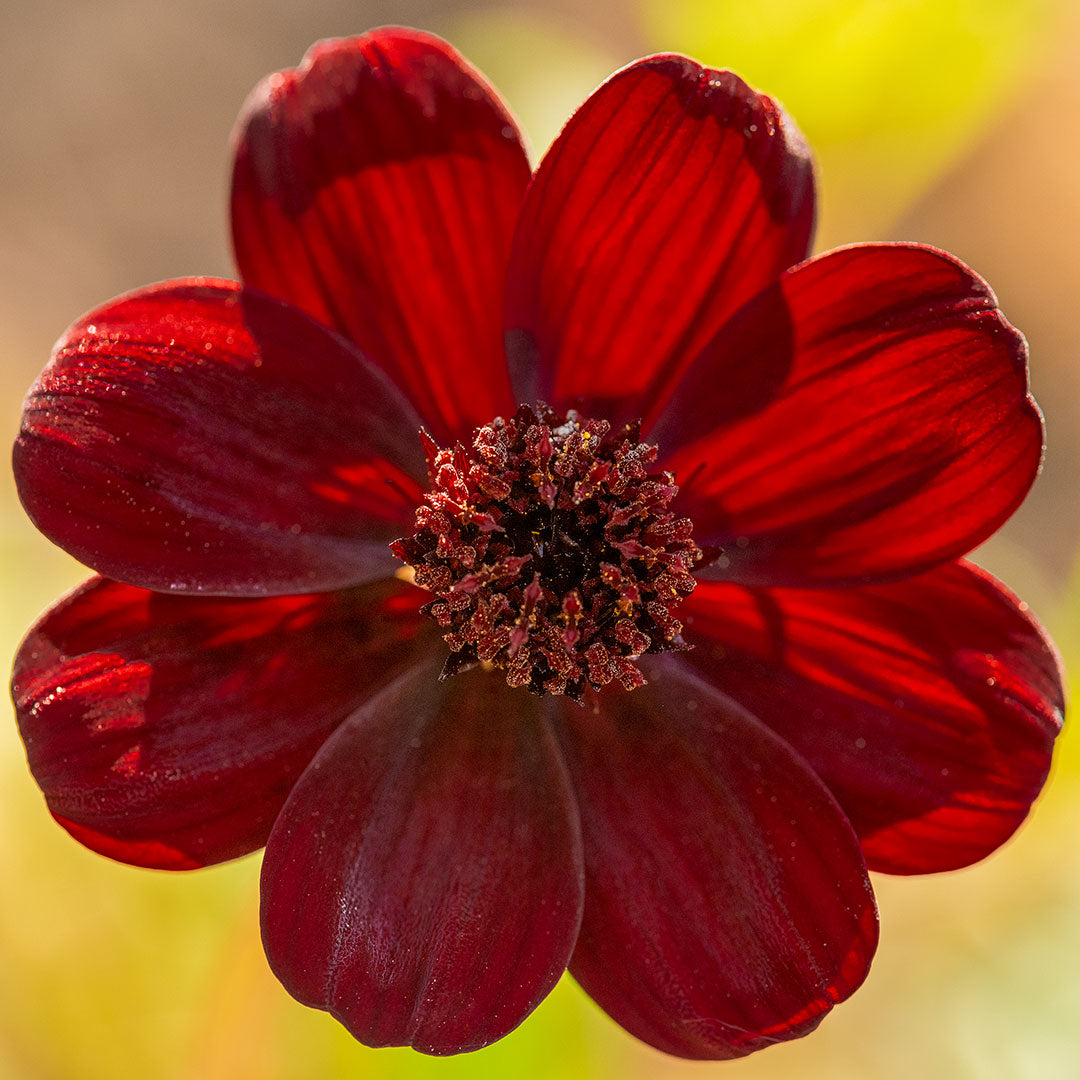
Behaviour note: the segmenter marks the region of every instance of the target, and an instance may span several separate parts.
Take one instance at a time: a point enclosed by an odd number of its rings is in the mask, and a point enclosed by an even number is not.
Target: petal
[[[808,253],[815,208],[812,162],[801,135],[778,106],[729,72],[704,68],[682,56],[663,55],[643,60],[615,74],[578,109],[545,157],[528,192],[514,242],[507,288],[508,351],[519,399],[574,405],[614,421],[636,418],[661,402],[678,377],[734,310]]]
[[[357,38],[321,42],[311,49],[299,67],[270,76],[256,88],[243,110],[237,130],[232,205],[234,247],[243,282],[294,303],[352,339],[407,392],[436,436],[460,435],[512,408],[501,340],[501,301],[511,235],[531,169],[514,123],[492,89],[450,46],[431,35],[386,27]]]
[[[796,267],[734,317],[690,371],[649,437],[661,444],[663,463],[683,480],[682,507],[694,520],[696,541],[724,548],[722,558],[706,574],[756,584],[855,583],[919,572],[963,554],[993,533],[1023,500],[1040,466],[1043,441],[1041,415],[1028,392],[1026,343],[1001,315],[990,288],[963,264],[940,251],[915,245],[881,244],[841,248]],[[770,371],[775,388],[752,415],[732,419],[726,398],[754,376],[743,369]]]
[[[713,685],[740,702],[787,740],[819,773],[855,825],[871,869],[899,873],[923,873],[957,868],[979,860],[1004,842],[1023,821],[1045,782],[1064,707],[1061,666],[1054,648],[1020,602],[989,574],[969,564],[955,563],[901,583],[847,590],[752,590],[725,583],[701,583],[684,607],[688,638],[698,643],[687,658]]]
[[[417,436],[419,421],[387,379],[342,342],[298,310],[225,281],[170,282],[129,294],[84,317],[58,342],[52,360],[28,395],[13,462],[22,502],[39,529],[77,558],[110,577],[156,590],[252,595],[331,589],[393,574],[396,564],[386,545],[407,530],[427,472]]]
[[[424,649],[434,647],[433,635],[421,633],[416,590],[395,581],[368,585],[349,593],[251,599],[168,596],[97,578],[88,582],[50,609],[27,635],[16,658],[12,692],[30,766],[53,814],[75,837],[94,850],[129,863],[167,869],[188,869],[236,857],[261,847],[293,784],[333,729],[366,698]]]
[[[268,843],[262,878],[263,939],[271,965],[290,993],[306,1004],[329,1010],[366,1045],[411,1045],[425,1053],[446,1054],[476,1049],[504,1036],[524,1019],[559,980],[578,934],[582,900],[580,835],[576,809],[551,732],[528,694],[510,691],[501,680],[479,670],[438,684],[434,667],[408,674],[353,716],[321,751],[292,794]]]
[[[811,1031],[834,1004],[848,997],[863,980],[877,943],[876,912],[861,853],[849,823],[814,773],[781,741],[755,719],[675,662],[664,660],[648,665],[650,685],[630,693],[600,695],[589,710],[565,709],[562,742],[579,797],[586,862],[586,906],[571,971],[585,989],[621,1026],[659,1049],[688,1058],[732,1058]]]

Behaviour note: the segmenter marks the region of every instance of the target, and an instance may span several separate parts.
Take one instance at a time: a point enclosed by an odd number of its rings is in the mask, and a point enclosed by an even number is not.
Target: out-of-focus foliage
[[[511,106],[525,134],[534,162],[539,159],[571,113],[593,88],[628,60],[616,48],[576,34],[573,24],[539,10],[491,9],[472,10],[456,17],[447,32],[457,48],[485,74]]]
[[[641,0],[649,41],[658,49],[688,52],[710,65],[733,68],[758,88],[780,99],[807,136],[822,168],[822,230],[825,246],[878,235],[908,203],[973,146],[1038,53],[1060,4],[1057,0],[755,0]]]

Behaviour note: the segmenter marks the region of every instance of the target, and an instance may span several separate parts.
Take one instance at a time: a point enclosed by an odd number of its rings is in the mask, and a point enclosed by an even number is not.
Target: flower
[[[261,928],[270,965],[295,998],[333,1013],[361,1041],[445,1054],[486,1046],[520,1024],[567,969],[620,1025],[657,1048],[689,1058],[730,1058],[809,1031],[865,978],[878,929],[867,869],[919,874],[971,864],[1012,835],[1044,783],[1063,710],[1058,657],[1023,603],[962,556],[992,533],[1022,501],[1041,463],[1042,419],[1027,390],[1026,348],[985,283],[951,255],[917,244],[863,244],[809,258],[815,183],[807,147],[780,108],[733,75],[666,54],[620,70],[582,105],[532,175],[514,123],[487,84],[443,41],[415,31],[386,29],[313,47],[300,68],[270,76],[248,100],[237,130],[231,219],[241,283],[204,279],[163,283],[118,298],[73,324],[29,395],[13,461],[24,507],[44,533],[101,574],[52,607],[29,633],[15,661],[14,696],[31,767],[58,822],[91,849],[137,865],[186,870],[265,848]]]

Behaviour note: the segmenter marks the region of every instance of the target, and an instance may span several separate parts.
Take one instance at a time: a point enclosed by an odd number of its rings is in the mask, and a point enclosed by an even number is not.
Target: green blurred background
[[[1080,659],[1080,578],[1074,574],[1080,523],[1074,480],[1080,458],[1080,283],[1074,249],[1080,230],[1080,7],[1068,0],[543,0],[495,3],[443,0],[231,0],[40,0],[7,4],[0,15],[0,382],[5,430],[13,437],[22,396],[68,322],[112,295],[154,280],[193,274],[231,274],[225,213],[229,132],[242,99],[262,74],[296,63],[310,42],[391,22],[421,26],[446,36],[487,73],[510,101],[539,156],[569,111],[607,74],[640,54],[673,49],[734,70],[787,105],[817,151],[823,202],[817,248],[868,239],[915,239],[954,251],[993,283],[1006,313],[1031,340],[1033,385],[1049,421],[1048,465],[1023,509],[976,557],[1024,596],[1056,636],[1069,662]],[[53,825],[28,774],[12,720],[4,718],[0,737],[0,1080],[325,1080],[329,1078],[675,1078],[968,1078],[1062,1080],[1080,1075],[1080,860],[1074,840],[1080,805],[1080,741],[1066,734],[1049,789],[1019,837],[977,868],[927,879],[877,878],[883,942],[867,985],[810,1037],[740,1062],[700,1065],[671,1060],[638,1044],[605,1018],[567,979],[520,1030],[488,1051],[449,1061],[360,1047],[330,1019],[293,1003],[266,970],[256,932],[258,859],[175,877],[116,865],[85,851]],[[1,627],[6,658],[37,612],[86,573],[33,532],[5,476],[0,494]]]

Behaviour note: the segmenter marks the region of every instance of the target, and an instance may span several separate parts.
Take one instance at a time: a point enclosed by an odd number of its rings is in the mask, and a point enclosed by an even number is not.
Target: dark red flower
[[[29,395],[14,458],[22,502],[42,531],[101,573],[43,615],[18,652],[13,689],[31,767],[57,820],[87,846],[128,863],[182,870],[236,857],[264,845],[262,932],[272,968],[299,1001],[333,1012],[359,1040],[445,1054],[484,1046],[516,1027],[568,968],[594,999],[630,1032],[673,1055],[726,1059],[805,1033],[864,980],[878,934],[867,868],[914,874],[965,866],[993,850],[1017,828],[1044,783],[1063,708],[1058,659],[1022,603],[962,556],[1011,515],[1039,470],[1043,425],[1027,388],[1025,345],[982,280],[946,253],[907,243],[854,246],[807,259],[814,217],[813,169],[804,142],[778,107],[735,77],[675,56],[649,57],[619,72],[587,99],[532,176],[514,123],[488,86],[442,41],[409,30],[318,44],[299,68],[269,77],[248,101],[237,132],[232,218],[241,281],[169,281],[117,299],[73,325]]]

